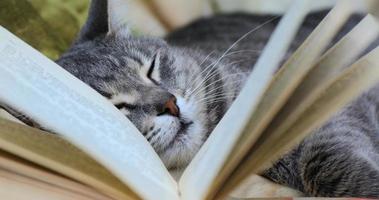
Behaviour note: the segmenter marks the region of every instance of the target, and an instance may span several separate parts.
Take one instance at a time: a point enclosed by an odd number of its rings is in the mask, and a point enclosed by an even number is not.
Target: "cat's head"
[[[186,165],[199,149],[207,137],[213,124],[218,120],[214,117],[209,117],[209,107],[202,100],[204,96],[203,92],[198,89],[202,81],[199,76],[201,67],[195,53],[169,46],[163,39],[147,37],[133,37],[126,26],[116,24],[111,21],[106,33],[94,34],[83,33],[74,46],[57,61],[58,64],[108,98],[127,118],[131,120],[150,143],[163,160],[167,167],[177,167]],[[83,35],[92,37],[83,39]],[[87,21],[87,30],[89,25]]]

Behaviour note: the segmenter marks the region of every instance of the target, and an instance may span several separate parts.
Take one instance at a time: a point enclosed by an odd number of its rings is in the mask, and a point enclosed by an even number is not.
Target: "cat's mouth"
[[[189,127],[194,123],[191,121],[180,120],[180,127],[174,138],[172,139],[172,143],[178,140],[186,134],[187,134]]]
[[[179,137],[187,132],[189,127],[194,123],[191,121],[188,122],[184,121],[181,120],[180,123],[180,128],[177,133],[175,137]]]

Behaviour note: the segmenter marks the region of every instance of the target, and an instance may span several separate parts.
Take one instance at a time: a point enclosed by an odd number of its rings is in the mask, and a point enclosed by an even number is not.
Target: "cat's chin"
[[[170,169],[175,168],[179,168],[184,167],[189,164],[189,163],[198,151],[203,143],[203,135],[201,125],[195,122],[189,122],[182,124],[181,129],[172,140],[167,148],[159,154],[166,167]]]
[[[179,116],[162,115],[154,119],[155,129],[160,131],[151,139],[149,141],[161,158],[167,168],[176,168],[184,167],[189,163],[200,148],[203,143],[206,133],[204,118],[199,113],[197,106],[193,103],[177,95],[177,105],[179,108],[180,112]]]

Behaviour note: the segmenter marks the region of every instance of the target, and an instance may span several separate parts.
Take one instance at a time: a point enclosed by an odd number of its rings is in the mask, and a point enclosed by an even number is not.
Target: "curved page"
[[[238,164],[248,152],[249,150],[260,137],[266,137],[263,133],[267,127],[286,103],[298,86],[302,84],[302,81],[307,74],[312,68],[319,57],[343,24],[349,17],[351,12],[347,5],[342,3],[337,5],[316,28],[311,34],[287,61],[276,74],[272,81],[260,100],[257,108],[251,116],[248,123],[233,149],[227,160],[229,161],[223,166],[221,173],[230,173]]]
[[[130,121],[109,102],[94,90],[85,84],[1,27],[0,32],[0,102],[4,103],[11,107],[21,111],[46,128],[62,135],[75,145],[83,150],[107,168],[144,199],[177,199],[176,184],[153,149]]]
[[[217,192],[223,182],[229,174],[219,174],[222,168],[228,160],[227,159],[231,153],[248,122],[252,114],[256,109],[260,99],[271,80],[282,59],[304,18],[307,13],[309,0],[296,0],[289,11],[282,19],[269,41],[254,68],[242,91],[216,128],[185,171],[179,183],[181,192],[183,199],[211,199]]]
[[[299,118],[302,114],[329,86],[340,74],[345,69],[371,44],[379,37],[379,25],[377,19],[370,15],[368,15],[349,33],[343,38],[323,56],[307,75],[279,113],[278,113],[265,131],[264,137],[271,137],[275,135],[279,135],[290,127],[299,120]],[[361,36],[365,34],[365,38]],[[263,137],[259,139],[264,139]]]
[[[0,119],[0,152],[5,151],[24,159],[37,164],[58,173],[62,174],[75,180],[89,185],[107,195],[117,199],[138,199],[137,195],[102,166],[75,147],[55,134],[51,134],[40,130],[6,120]],[[1,162],[0,167],[5,163]]]
[[[253,147],[248,155],[232,175],[223,189],[233,188],[243,181],[248,175],[256,172],[262,170],[262,166],[268,166],[268,164],[274,162],[283,152],[287,152],[290,148],[297,144],[314,129],[320,126],[333,116],[337,112],[364,92],[371,88],[379,82],[379,47],[378,47],[365,56],[350,67],[341,72],[309,107],[299,116],[297,121],[289,128],[282,133],[258,142],[260,144]]]
[[[61,175],[39,166],[13,155],[0,150],[0,171],[4,171],[6,175],[13,174],[25,177],[30,180],[32,184],[37,183],[41,183],[45,184],[49,186],[55,190],[61,190],[64,192],[66,191],[78,196],[77,200],[81,198],[84,198],[100,200],[111,200],[111,196],[107,196],[95,189],[87,185],[85,185],[74,180]],[[3,186],[9,184],[6,180],[1,187],[0,185],[0,196],[4,199],[11,199],[13,198],[5,198],[5,195],[12,195],[10,196],[19,195],[25,197],[25,199],[43,199],[41,198],[31,198],[31,193],[20,188],[13,190],[7,190]],[[46,190],[40,194],[46,199]],[[122,198],[127,200],[127,197]],[[12,199],[21,200],[17,198]],[[71,199],[73,198],[71,195]]]

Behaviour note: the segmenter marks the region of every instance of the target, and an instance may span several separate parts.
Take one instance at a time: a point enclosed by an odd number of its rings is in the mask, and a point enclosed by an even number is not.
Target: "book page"
[[[58,174],[45,168],[38,166],[33,163],[29,162],[6,152],[0,151],[0,170],[6,173],[15,174],[28,178],[32,181],[45,183],[53,188],[61,189],[78,195],[92,199],[111,199],[110,197],[103,194],[93,188]],[[0,196],[4,198],[5,193],[10,193],[10,191],[2,190],[4,188],[0,186]],[[19,190],[18,193],[23,193],[25,196],[25,191]]]
[[[240,140],[239,144],[233,149],[233,155],[227,160],[229,161],[224,167],[223,171],[230,171],[237,166],[232,163],[237,163],[241,161],[258,138],[262,140],[269,138],[273,140],[273,135],[276,135],[278,131],[282,132],[298,119],[291,115],[298,116],[311,104],[339,73],[341,69],[352,63],[377,37],[379,32],[377,21],[372,16],[368,16],[338,43],[323,56],[316,65],[312,64],[319,56],[347,19],[351,10],[343,6],[347,4],[339,4],[334,8],[290,59],[284,65],[275,78],[262,99],[262,101]],[[363,34],[368,35],[364,39],[360,36]],[[311,97],[306,100],[307,95]],[[269,124],[270,126],[266,129]]]
[[[379,24],[376,18],[370,15],[368,15],[349,33],[344,37],[325,54],[307,75],[280,112],[276,115],[274,120],[270,123],[270,127],[264,131],[267,133],[262,135],[267,138],[279,135],[284,132],[296,122],[303,113],[329,86],[340,74],[348,66],[374,41],[379,37]],[[361,36],[365,34],[365,38]]]
[[[0,168],[0,195],[2,199],[13,200],[26,200],[35,199],[42,200],[40,199],[73,200],[71,199],[80,200],[91,200],[95,199],[100,200],[112,200],[108,197],[98,195],[94,195],[88,196],[71,190],[67,190],[63,188],[57,187],[54,185],[25,176]]]
[[[85,84],[1,27],[0,32],[0,102],[21,111],[47,129],[62,135],[75,145],[82,149],[92,157],[107,168],[118,177],[134,191],[144,199],[155,199],[160,197],[164,199],[178,199],[176,184],[151,146],[131,122],[108,101],[95,91]]]
[[[7,152],[29,161],[76,180],[89,185],[116,199],[127,199],[131,198],[135,199],[139,196],[125,185],[121,181],[102,166],[77,148],[57,135],[48,133],[37,129],[6,120],[0,119],[0,149]]]
[[[265,198],[270,199],[282,197],[300,197],[305,195],[298,191],[287,186],[277,184],[258,175],[254,174],[246,178],[242,184],[228,195],[228,199],[231,198],[237,199],[258,198]]]
[[[234,188],[250,174],[259,172],[277,159],[281,155],[292,147],[297,144],[308,134],[313,130],[320,126],[333,116],[337,112],[364,92],[379,82],[379,46],[377,48],[348,68],[341,73],[316,100],[307,108],[293,125],[282,134],[259,141],[253,147],[250,152],[239,166],[230,177],[222,189],[223,193],[220,197],[225,196],[227,192]]]
[[[275,71],[278,67],[281,61],[304,18],[308,10],[308,0],[296,0],[288,13],[283,18],[277,27],[256,64],[245,86],[231,107],[216,127],[206,142],[185,171],[179,183],[181,194],[183,199],[211,199],[215,194],[226,177],[225,173],[221,178],[219,172],[225,164],[241,134],[248,123],[251,116],[254,112],[261,97],[271,80]]]
[[[280,109],[285,105],[288,99],[299,85],[306,75],[312,68],[319,57],[332,40],[335,35],[345,23],[350,15],[351,10],[348,4],[340,3],[328,14],[304,42],[284,64],[276,74],[268,88],[265,92],[257,107],[257,108],[250,118],[248,123],[233,149],[224,166],[220,172],[220,174],[230,174],[233,170],[248,152],[251,147],[261,135],[277,114]]]

